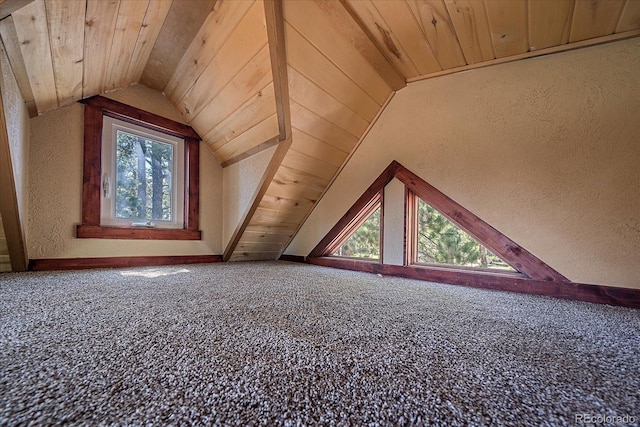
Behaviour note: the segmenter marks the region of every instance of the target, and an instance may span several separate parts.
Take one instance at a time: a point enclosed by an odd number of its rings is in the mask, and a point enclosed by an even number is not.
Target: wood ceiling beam
[[[0,3],[0,20],[4,19],[10,15],[17,10],[22,8],[35,0],[6,0]]]
[[[0,90],[0,215],[2,218],[7,246],[8,248],[12,271],[26,271],[28,261],[22,225],[19,213],[18,198],[16,193],[15,178],[10,151],[10,146],[7,128],[6,118],[4,112],[4,105],[2,101],[2,93]]]
[[[291,118],[288,81],[286,50],[284,30],[284,21],[282,5],[282,0],[264,0],[265,15],[275,95],[279,132],[279,140],[277,148],[262,177],[249,207],[242,220],[235,230],[224,252],[224,260],[228,261],[232,256],[241,238],[254,215],[267,191],[292,143]]]

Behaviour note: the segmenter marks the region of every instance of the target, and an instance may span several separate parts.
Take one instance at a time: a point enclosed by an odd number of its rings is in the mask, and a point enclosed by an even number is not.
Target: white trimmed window
[[[139,126],[105,115],[102,129],[101,178],[101,225],[152,228],[184,228],[184,139]]]

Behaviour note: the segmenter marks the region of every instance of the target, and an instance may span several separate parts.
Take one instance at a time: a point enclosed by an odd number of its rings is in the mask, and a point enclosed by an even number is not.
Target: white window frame
[[[132,227],[138,226],[142,227],[180,229],[184,227],[184,148],[185,144],[184,139],[150,129],[105,115],[103,121],[101,155],[101,225],[111,226]],[[118,130],[163,143],[169,144],[174,147],[173,156],[172,185],[172,220],[154,220],[147,222],[141,220],[116,218],[116,200],[115,196],[116,180],[116,139]]]

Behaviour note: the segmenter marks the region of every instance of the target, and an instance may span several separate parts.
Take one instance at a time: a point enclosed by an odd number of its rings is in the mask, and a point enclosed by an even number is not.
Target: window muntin
[[[508,271],[516,271],[503,260],[477,241],[467,233],[419,197],[415,196],[417,198],[415,219],[416,223],[415,250],[415,258],[413,262],[420,264],[431,264]]]
[[[183,228],[184,222],[184,140],[180,138],[119,120],[108,116],[104,116],[102,140],[102,162],[101,225],[122,226],[138,226],[156,228]]]

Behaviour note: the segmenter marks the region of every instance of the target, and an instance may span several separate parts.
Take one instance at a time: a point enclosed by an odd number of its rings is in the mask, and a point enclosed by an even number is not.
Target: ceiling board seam
[[[213,61],[217,58],[219,53],[229,41],[236,30],[238,25],[243,21],[254,6],[252,6],[247,8],[238,22],[234,29],[230,31],[228,35],[225,39],[220,45],[217,50],[211,58],[207,63],[203,65],[201,70],[193,80],[189,86],[185,89],[183,95],[173,104],[177,105],[181,103],[185,97],[192,89],[196,82],[198,82],[203,74]],[[175,72],[174,72],[167,83],[163,89],[164,94],[166,90],[166,87],[172,79]],[[184,58],[184,54],[175,70],[177,72],[181,62]],[[192,43],[198,38],[199,34],[196,34],[196,36],[192,42]],[[214,8],[209,13],[213,13]],[[245,64],[240,68],[244,68]],[[254,3],[256,2],[261,0],[256,0]],[[187,51],[185,51],[186,56]]]
[[[265,43],[242,67],[233,77],[222,86],[220,90],[213,94],[197,112],[189,122],[194,122],[201,113],[209,107],[224,90],[226,88],[235,81],[236,77],[243,72],[246,68],[254,59],[260,55],[262,51],[268,43]],[[204,131],[205,134],[209,132],[214,128],[236,112],[243,105],[254,97],[256,93],[252,92],[248,97],[243,99],[241,104],[235,109],[220,120],[212,125],[210,128]],[[263,87],[257,92],[261,92],[265,88]],[[188,89],[187,94],[191,91]]]
[[[530,51],[520,54],[498,58],[488,61],[480,62],[439,72],[406,79],[408,84],[418,81],[442,76],[455,74],[460,72],[487,67],[494,65],[503,64],[557,53],[566,52],[573,50],[626,39],[633,38],[640,36],[640,29],[620,33],[616,33],[596,38],[587,39],[562,45],[553,46],[548,48],[538,50]]]
[[[350,107],[339,100],[334,96],[323,88],[310,78],[306,76],[303,72],[299,70],[295,67],[290,64],[288,66],[294,70],[299,74],[305,78],[309,83],[315,86],[337,102],[342,105],[347,109],[366,122],[369,123],[371,121],[364,117]],[[299,104],[302,103],[299,101],[295,101]],[[357,137],[359,135],[353,135]]]

